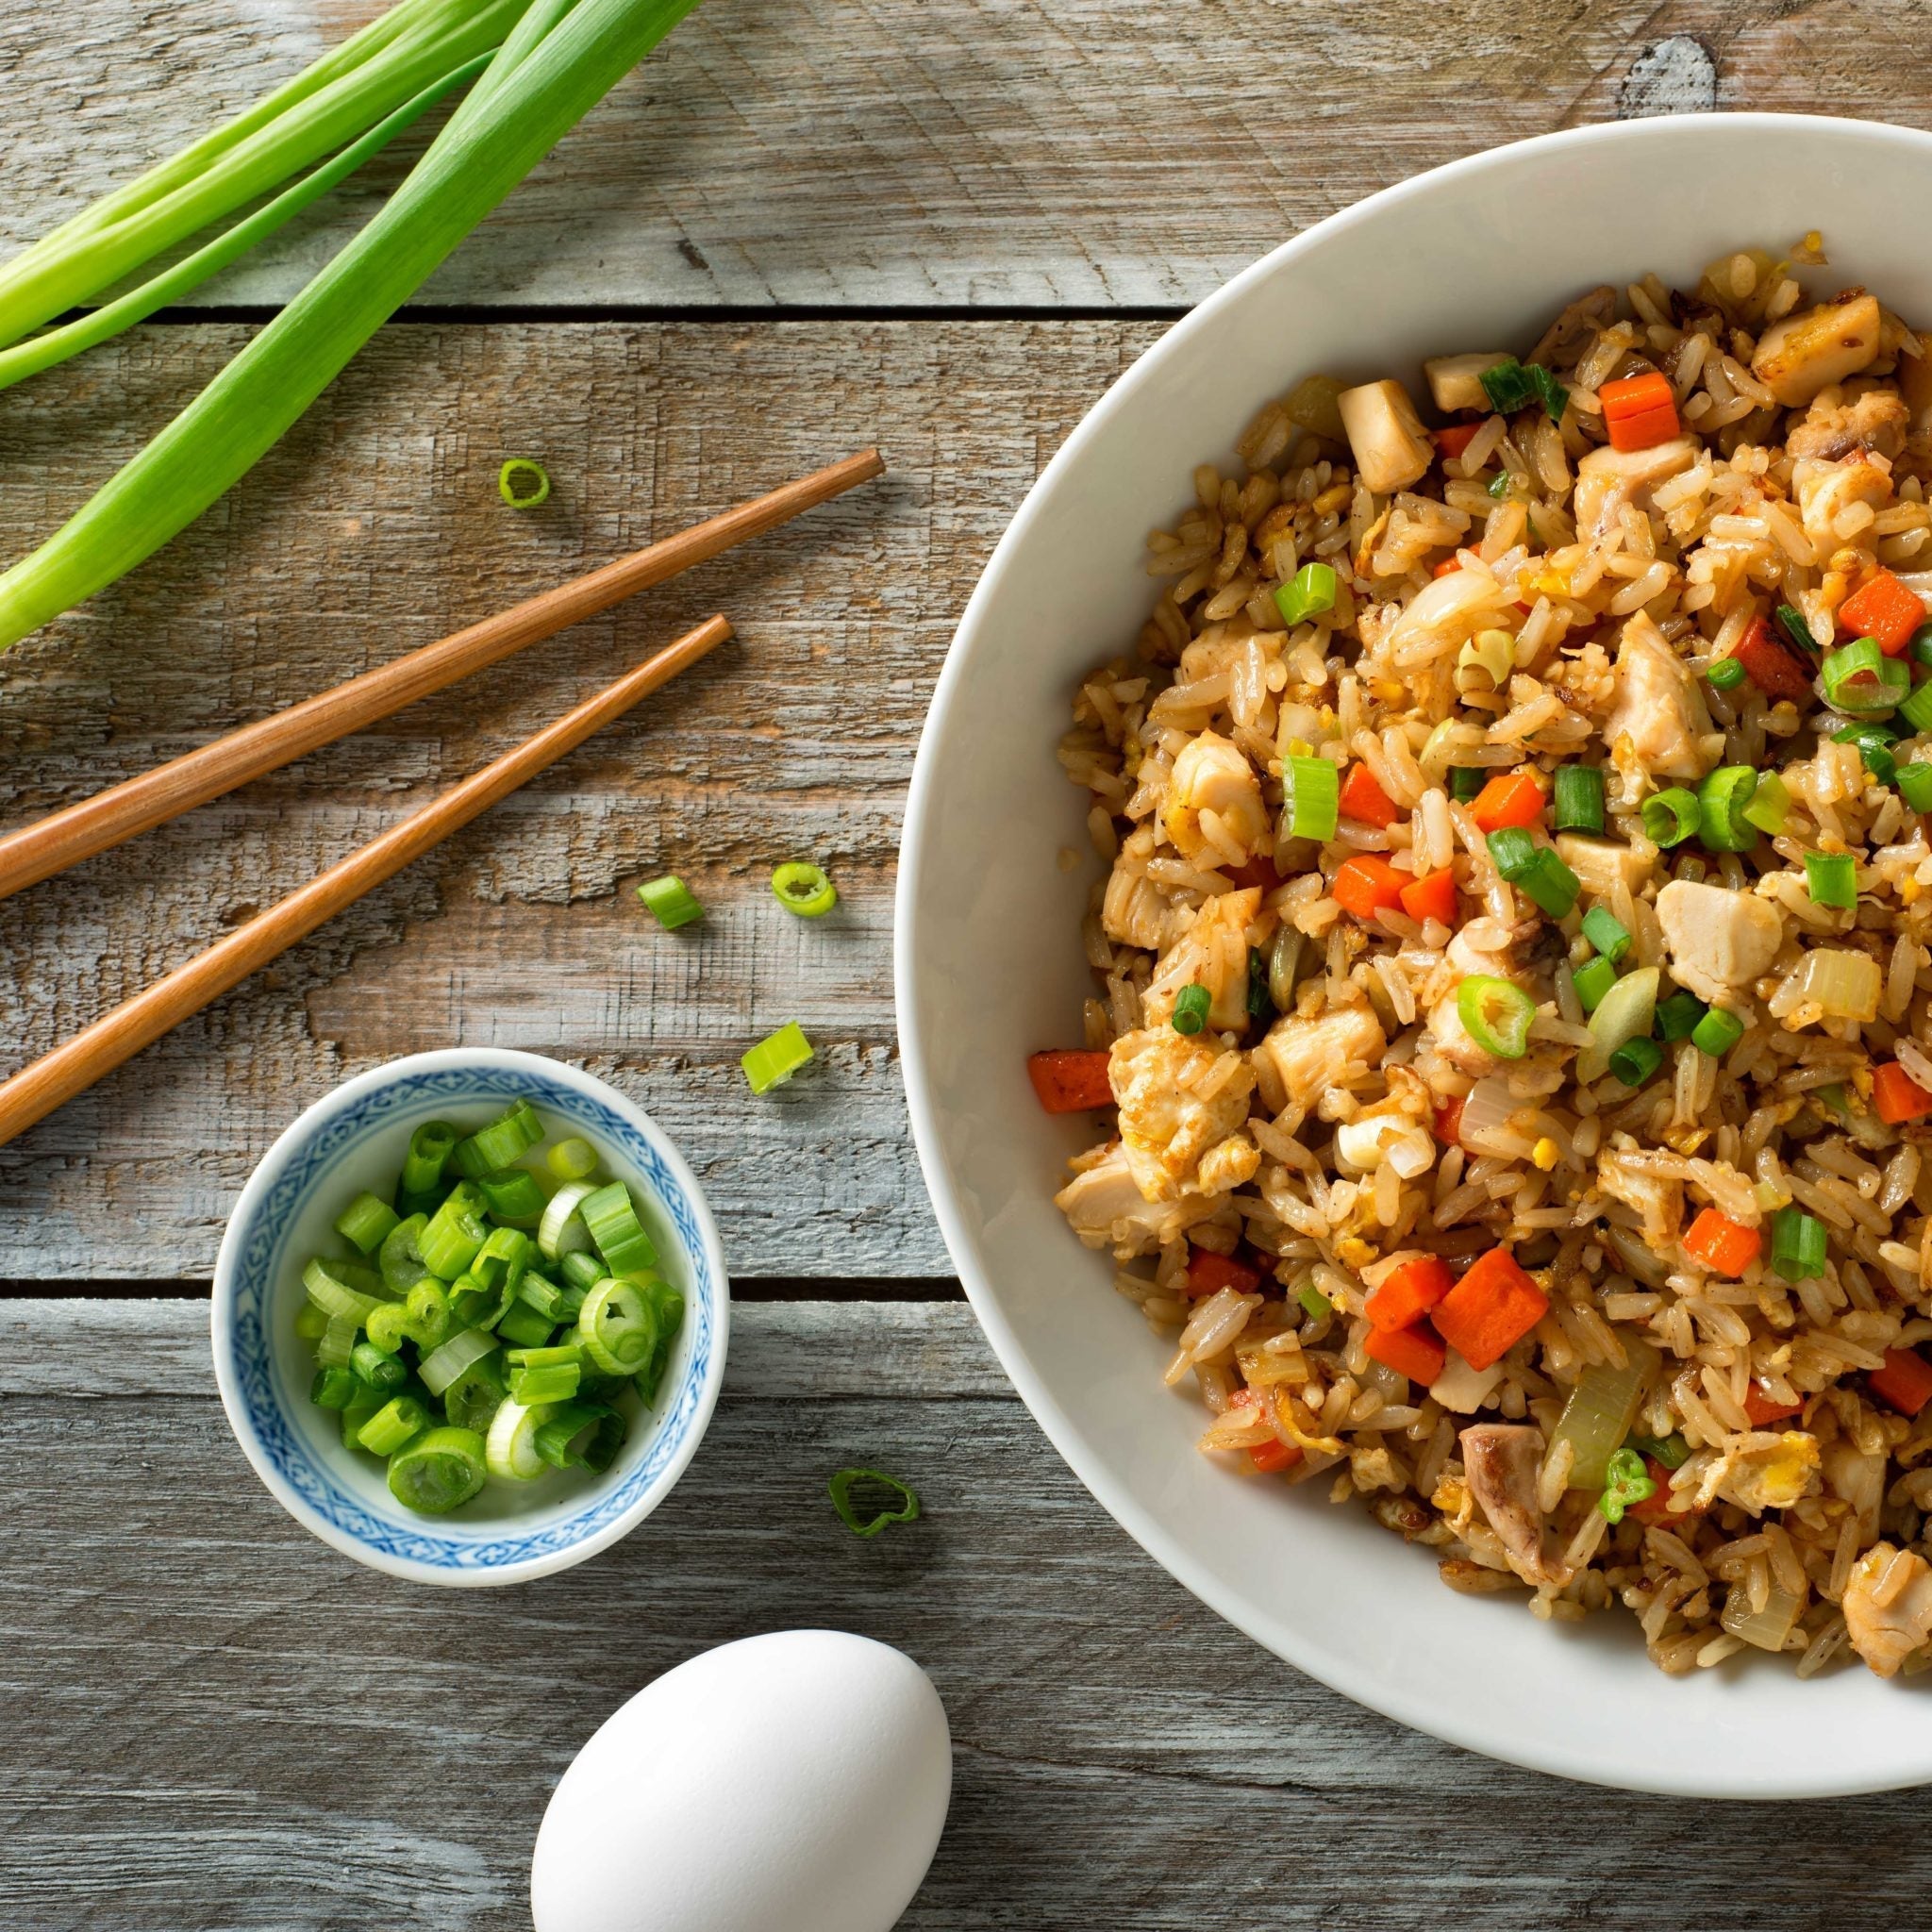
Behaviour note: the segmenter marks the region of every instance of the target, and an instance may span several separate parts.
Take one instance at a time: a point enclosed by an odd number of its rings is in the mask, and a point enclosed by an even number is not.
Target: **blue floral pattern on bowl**
[[[420,1571],[451,1573],[449,1580],[483,1580],[481,1574],[521,1566],[588,1542],[631,1511],[676,1463],[706,1419],[723,1286],[712,1267],[705,1224],[681,1177],[631,1120],[596,1095],[548,1074],[541,1058],[519,1055],[513,1064],[426,1065],[369,1088],[334,1112],[295,1152],[228,1237],[238,1242],[225,1378],[237,1397],[230,1417],[255,1440],[242,1445],[339,1538]],[[638,1174],[676,1233],[688,1279],[685,1366],[663,1409],[644,1412],[633,1426],[650,1435],[642,1456],[584,1490],[581,1508],[523,1532],[493,1523],[479,1529],[404,1526],[373,1511],[289,1421],[289,1406],[308,1396],[281,1387],[270,1337],[276,1315],[288,1319],[291,1235],[299,1210],[336,1168],[387,1121],[430,1105],[462,1108],[522,1097],[558,1115]]]

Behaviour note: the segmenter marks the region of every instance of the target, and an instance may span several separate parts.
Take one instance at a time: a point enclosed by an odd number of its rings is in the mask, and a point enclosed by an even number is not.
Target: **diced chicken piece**
[[[1836,463],[1799,462],[1793,470],[1793,483],[1804,530],[1823,557],[1840,544],[1839,521],[1847,509],[1863,505],[1876,513],[1891,505],[1893,486],[1889,464],[1858,453]]]
[[[1376,1066],[1387,1043],[1384,1031],[1373,1009],[1365,1005],[1330,1011],[1310,1020],[1290,1014],[1277,1020],[1256,1051],[1267,1055],[1291,1103],[1311,1109],[1330,1088],[1339,1085],[1351,1063]]]
[[[1117,864],[1110,875],[1103,897],[1102,926],[1108,937],[1118,943],[1158,951],[1166,941],[1168,910],[1160,891],[1142,874]]]
[[[1129,1170],[1148,1201],[1170,1201],[1189,1192],[1220,1191],[1241,1183],[1226,1176],[1244,1164],[1251,1178],[1259,1156],[1242,1132],[1256,1078],[1243,1055],[1227,1054],[1159,1025],[1123,1035],[1111,1047],[1108,1070]],[[1230,1138],[1240,1142],[1209,1165],[1208,1158]]]
[[[1752,372],[1786,408],[1808,405],[1823,390],[1870,366],[1879,352],[1882,320],[1878,300],[1859,291],[1850,291],[1832,301],[1776,322],[1761,335],[1752,359]]]
[[[1177,994],[1191,983],[1207,987],[1211,998],[1208,1025],[1218,1031],[1242,1028],[1246,1024],[1249,969],[1248,927],[1258,911],[1261,892],[1251,887],[1206,900],[1187,929],[1165,955],[1141,1002],[1146,1025],[1158,1026],[1170,1022]]]
[[[1590,451],[1578,462],[1572,505],[1578,535],[1587,538],[1602,533],[1615,524],[1622,506],[1630,502],[1647,509],[1646,494],[1657,485],[1690,469],[1697,459],[1698,444],[1689,436],[1671,440],[1641,450],[1624,452],[1606,445]]]
[[[1916,1554],[1881,1541],[1871,1546],[1854,1568],[1840,1603],[1852,1646],[1874,1673],[1886,1679],[1895,1675],[1908,1657],[1932,1639],[1932,1569]]]
[[[1436,408],[1445,413],[1491,409],[1491,405],[1479,378],[1483,374],[1512,358],[1506,350],[1457,355],[1425,360],[1424,370]]]
[[[1877,454],[1892,461],[1905,452],[1907,425],[1907,407],[1902,395],[1889,389],[1874,389],[1848,403],[1824,395],[1813,401],[1804,420],[1790,430],[1785,442],[1792,458],[1834,462],[1855,453]]]
[[[1218,1209],[1219,1201],[1208,1195],[1191,1195],[1176,1201],[1150,1202],[1142,1195],[1129,1167],[1124,1147],[1117,1142],[1101,1161],[1077,1174],[1054,1198],[1081,1241],[1091,1247],[1108,1247],[1122,1258],[1155,1251]]]
[[[1518,1575],[1533,1585],[1560,1587],[1570,1579],[1567,1566],[1546,1562],[1542,1548],[1544,1521],[1538,1500],[1539,1474],[1545,1445],[1541,1429],[1526,1424],[1481,1424],[1462,1430],[1459,1440],[1469,1489]]]
[[[1777,907],[1764,898],[1716,884],[1674,879],[1662,888],[1655,904],[1674,979],[1709,1004],[1725,1005],[1746,991],[1755,979],[1766,973],[1784,941],[1784,918]]]
[[[1624,625],[1615,661],[1612,705],[1602,733],[1621,767],[1627,758],[1655,777],[1698,781],[1711,770],[1722,752],[1722,735],[1715,734],[1701,691],[1676,652],[1645,613],[1638,612]]]
[[[1558,855],[1576,875],[1586,895],[1606,900],[1613,896],[1619,884],[1635,895],[1647,878],[1654,863],[1627,845],[1612,840],[1574,833],[1559,833],[1555,841]]]
[[[1817,1439],[1807,1431],[1754,1432],[1727,1438],[1724,1452],[1716,1467],[1706,1474],[1701,1485],[1702,1494],[1721,1496],[1754,1515],[1790,1507],[1816,1488],[1821,1457]]]
[[[1171,841],[1185,858],[1212,864],[1225,862],[1225,856],[1202,827],[1202,813],[1211,812],[1247,857],[1270,841],[1271,835],[1258,775],[1243,752],[1230,741],[1209,730],[1190,741],[1174,761],[1160,816]]]
[[[1435,449],[1404,386],[1391,378],[1344,391],[1337,400],[1358,475],[1371,491],[1386,495],[1416,482],[1434,461]]]

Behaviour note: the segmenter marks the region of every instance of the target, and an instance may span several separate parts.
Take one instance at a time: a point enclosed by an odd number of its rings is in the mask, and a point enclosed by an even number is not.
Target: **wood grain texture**
[[[231,1198],[275,1132],[347,1074],[401,1053],[465,1042],[520,1046],[577,1059],[633,1093],[692,1154],[741,1273],[900,1276],[949,1272],[916,1174],[894,1064],[889,938],[893,855],[918,728],[951,629],[988,552],[1042,461],[1157,327],[1108,322],[411,327],[386,331],[291,437],[212,515],[91,607],[0,659],[0,824],[17,824],[872,441],[885,448],[887,477],[450,691],[8,901],[0,916],[0,1073],[9,1072],[293,888],[714,608],[733,617],[741,638],[582,751],[0,1155],[0,1278],[175,1278],[207,1271]],[[154,328],[0,399],[0,531],[10,553],[50,527],[242,338],[236,326]],[[743,1048],[789,1018],[803,1023],[821,1059],[790,1086],[755,1101],[736,1066]],[[774,863],[809,856],[833,871],[842,905],[820,922],[789,918],[766,889]],[[704,924],[664,935],[629,895],[633,883],[674,869],[710,908]],[[542,511],[512,513],[496,498],[496,467],[508,453],[541,455],[557,489]]]
[[[935,1677],[954,1728],[956,1790],[946,1838],[902,1932],[1274,1932],[1581,1925],[1708,1932],[1920,1924],[1932,1865],[1914,1792],[1796,1806],[1686,1804],[1577,1788],[1468,1756],[1364,1712],[1266,1656],[1169,1580],[1090,1500],[1003,1384],[961,1307],[741,1307],[724,1394],[702,1452],[670,1501],[625,1543],[571,1573],[508,1592],[429,1592],[361,1571],[296,1528],[247,1470],[208,1386],[203,1307],[128,1304],[109,1316],[53,1302],[25,1311],[48,1376],[0,1354],[0,1605],[9,1749],[0,1766],[0,1874],[9,1932],[295,1932],[399,1923],[422,1932],[515,1932],[527,1926],[527,1852],[543,1802],[577,1742],[641,1683],[708,1645],[772,1627],[848,1627],[906,1647]],[[823,1493],[828,1473],[853,1461],[891,1468],[921,1491],[919,1524],[861,1543],[840,1527]],[[130,1314],[158,1363],[154,1392],[76,1397]]]
[[[624,83],[432,279],[424,299],[439,303],[1174,306],[1193,303],[1282,238],[1367,193],[1443,161],[1554,128],[1707,100],[1706,83],[1649,51],[1670,38],[1698,40],[1716,58],[1715,104],[1932,123],[1920,75],[1932,48],[1932,14],[1894,0],[1580,0],[1541,8],[1511,0],[709,0],[641,71]],[[369,0],[70,0],[53,35],[31,6],[0,11],[0,79],[10,111],[0,130],[0,245],[24,242],[290,74],[377,7]],[[202,302],[281,302],[366,216],[427,137],[425,128],[193,299]]]

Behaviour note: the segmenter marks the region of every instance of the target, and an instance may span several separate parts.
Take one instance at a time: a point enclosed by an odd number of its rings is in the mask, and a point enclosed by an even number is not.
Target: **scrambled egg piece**
[[[1822,1460],[1817,1439],[1807,1432],[1790,1430],[1779,1432],[1759,1432],[1732,1437],[1718,1468],[1721,1473],[1713,1485],[1707,1477],[1706,1487],[1755,1515],[1791,1507],[1814,1488]]]
[[[1143,1197],[1150,1202],[1170,1201],[1188,1193],[1225,1192],[1252,1178],[1259,1164],[1259,1152],[1243,1131],[1255,1077],[1243,1056],[1222,1053],[1165,1027],[1151,1027],[1122,1036],[1112,1046],[1108,1076],[1117,1103],[1126,1163]]]

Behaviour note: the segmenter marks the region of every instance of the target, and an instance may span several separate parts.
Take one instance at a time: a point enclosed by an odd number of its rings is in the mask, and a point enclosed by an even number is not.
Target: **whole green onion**
[[[1852,908],[1857,903],[1856,862],[1849,854],[1825,854],[1807,850],[1803,856],[1809,899],[1816,905],[1837,908]]]
[[[1823,1275],[1826,1260],[1827,1236],[1823,1223],[1795,1208],[1785,1208],[1774,1217],[1772,1231],[1772,1267],[1783,1279],[1793,1282]]]
[[[1645,835],[1659,847],[1668,849],[1683,842],[1697,832],[1702,818],[1696,794],[1682,787],[1670,787],[1643,800],[1641,808],[1641,817]]]
[[[1896,762],[1890,747],[1896,742],[1897,735],[1883,725],[1868,723],[1849,724],[1832,734],[1833,741],[1857,745],[1866,771],[1880,784],[1890,784],[1896,776]]]
[[[1171,1018],[1172,1030],[1184,1035],[1197,1035],[1204,1029],[1211,1005],[1211,995],[1207,987],[1197,983],[1185,986],[1176,996]]]
[[[1741,764],[1716,768],[1701,782],[1698,790],[1699,837],[1710,851],[1740,852],[1751,849],[1758,836],[1757,830],[1742,816],[1758,781],[1755,767]]]
[[[1743,1021],[1726,1009],[1712,1007],[1704,1016],[1690,1035],[1692,1043],[1698,1050],[1715,1058],[1721,1058],[1741,1039],[1746,1029]]]
[[[641,884],[636,890],[638,898],[653,914],[661,927],[667,930],[675,929],[703,918],[703,908],[680,878],[674,874],[667,874]]]
[[[1325,841],[1334,837],[1339,821],[1339,770],[1329,759],[1305,756],[1291,756],[1286,762],[1283,775],[1284,806],[1291,837]]]
[[[1510,981],[1494,975],[1472,974],[1461,980],[1457,992],[1457,1014],[1465,1029],[1482,1050],[1501,1059],[1519,1059],[1527,1052],[1529,1029],[1535,1015],[1535,1001]]]
[[[1581,923],[1582,934],[1602,957],[1614,964],[1621,960],[1633,942],[1632,934],[1604,907],[1595,907],[1586,913]]]
[[[1555,771],[1553,792],[1553,824],[1556,831],[1575,830],[1600,834],[1605,828],[1605,785],[1602,770],[1591,766],[1564,764]]]
[[[1315,562],[1304,565],[1290,583],[1279,586],[1274,594],[1276,607],[1285,623],[1291,628],[1311,617],[1330,611],[1336,601],[1339,586],[1336,571],[1329,564]]]
[[[697,3],[684,0],[538,0],[510,31],[494,59],[382,209],[172,423],[56,534],[0,577],[0,649],[9,645],[121,576],[191,524],[278,441],[373,333],[583,115]],[[39,304],[42,319],[69,306],[71,293],[48,290]],[[418,78],[402,98],[422,91]]]

